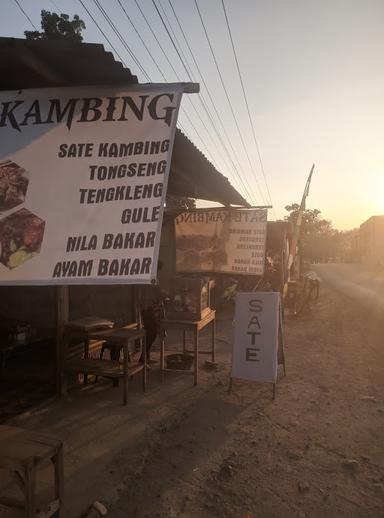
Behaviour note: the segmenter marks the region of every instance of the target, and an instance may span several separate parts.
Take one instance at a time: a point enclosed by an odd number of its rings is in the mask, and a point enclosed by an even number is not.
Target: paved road
[[[376,268],[356,263],[350,264],[344,264],[330,263],[316,265],[315,269],[322,280],[329,284],[338,291],[362,304],[366,307],[373,309],[384,309],[384,271],[381,271]]]

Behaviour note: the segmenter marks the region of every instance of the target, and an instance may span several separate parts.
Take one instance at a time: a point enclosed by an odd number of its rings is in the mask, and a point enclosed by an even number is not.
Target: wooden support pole
[[[124,392],[123,403],[125,407],[127,405],[128,393],[128,372],[129,368],[128,363],[128,339],[124,344],[123,348],[124,362],[123,366],[124,370]]]
[[[196,327],[194,331],[194,385],[196,386],[198,383],[198,370],[199,364],[198,366],[199,360],[199,332],[197,326]]]
[[[56,385],[57,393],[60,398],[66,394],[66,383],[64,369],[67,351],[67,340],[64,334],[64,327],[69,318],[69,286],[57,286],[56,291]]]

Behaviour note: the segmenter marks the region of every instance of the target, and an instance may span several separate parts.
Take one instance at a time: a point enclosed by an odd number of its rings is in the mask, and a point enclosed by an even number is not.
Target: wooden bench
[[[59,518],[62,505],[63,493],[63,442],[55,438],[20,428],[0,425],[0,469],[8,470],[24,495],[24,501],[9,497],[5,495],[0,495],[0,504],[10,507],[24,508],[26,518],[48,518],[53,516]],[[36,495],[36,474],[38,467],[50,461],[54,464],[54,500],[48,503],[37,512]]]

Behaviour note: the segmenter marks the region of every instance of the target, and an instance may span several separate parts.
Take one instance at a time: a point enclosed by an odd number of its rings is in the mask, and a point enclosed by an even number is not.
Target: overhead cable
[[[147,81],[152,82],[149,76],[138,60],[133,52],[130,48],[126,41],[117,28],[114,23],[100,3],[99,0],[93,0],[95,4],[98,8],[107,22],[110,26],[115,34],[119,39],[124,47],[130,55],[133,60],[139,68],[143,74]]]
[[[136,33],[152,60],[163,79],[166,81],[166,79],[157,62],[154,58],[151,52],[142,37],[140,33],[137,29],[131,18],[128,14],[126,10],[121,1],[122,0],[117,0],[117,1],[124,13],[126,17],[135,31]]]
[[[109,24],[114,32],[123,44],[126,49],[128,46],[128,51],[132,56],[132,52],[119,31],[111,19],[107,14],[98,1],[99,0],[94,0],[94,2]],[[125,66],[127,66],[126,64],[119,55],[112,45],[107,37],[83,3],[83,1],[79,0],[93,20],[103,35],[115,51],[118,56]],[[149,75],[142,66],[135,58],[135,60],[145,76],[150,83],[151,79]],[[189,118],[186,112],[185,115]],[[197,133],[198,137],[199,135],[198,131]],[[180,109],[184,111],[183,108]],[[202,141],[203,145],[205,143]],[[194,127],[192,123],[192,127]]]
[[[160,6],[162,10],[164,17],[162,17],[158,9],[154,0],[152,0],[153,5],[154,5],[162,23],[173,46],[188,76],[191,81],[195,82],[192,71],[187,65],[187,61],[184,53],[173,29],[171,24],[161,3],[161,0],[158,0]],[[218,139],[226,152],[231,162],[231,157],[227,151],[215,124],[203,97],[201,93],[199,95],[199,99],[208,118],[209,119]],[[247,196],[251,196],[250,192],[249,192],[244,184],[240,175],[239,176],[240,180],[243,184],[243,187],[247,193]],[[169,31],[164,19],[165,18],[167,20],[169,27]],[[216,142],[212,140],[213,143],[217,149]],[[173,39],[171,35],[170,30],[174,37]],[[176,46],[175,40],[179,46]],[[235,165],[236,172],[238,172]],[[233,166],[234,164],[232,160]]]
[[[35,31],[39,31],[38,30],[27,13],[26,12],[21,5],[18,0],[14,0],[19,9],[22,13],[27,19],[31,25],[34,29]]]
[[[173,38],[176,43],[181,55],[180,60],[182,56],[182,61],[184,65],[184,67],[187,71],[190,78],[190,80],[194,81],[193,74],[193,73],[187,59],[185,55],[182,47],[179,41],[166,12],[162,3],[162,0],[157,0],[162,12],[165,19],[168,24],[169,29],[173,36]]]
[[[245,174],[240,161],[230,139],[217,107],[209,88],[204,78],[204,74],[202,72],[196,59],[192,49],[189,43],[180,21],[171,0],[168,0],[169,3],[185,42],[204,85],[218,120],[231,149],[233,154],[237,161],[239,166],[243,173],[248,186],[246,189],[249,192],[251,190]],[[232,165],[239,176],[240,174],[237,169],[231,157]],[[250,192],[250,199],[255,199]]]
[[[259,159],[260,165],[269,199],[272,206],[273,204],[267,181],[264,167],[262,159],[258,142],[256,136],[253,121],[251,115],[243,80],[234,43],[230,26],[228,18],[224,0],[222,0],[222,4],[229,34],[233,52],[240,81],[245,102],[250,123],[252,130],[253,138]],[[274,209],[275,218],[277,219],[277,217]]]
[[[207,157],[208,155],[210,159],[213,163],[215,161],[212,156],[211,151],[210,153],[209,149],[203,140],[200,133],[198,131],[188,114],[182,106],[181,109],[184,114],[188,120],[188,121],[198,137],[201,142],[207,153]]]
[[[123,45],[130,54],[144,74],[148,81],[152,81],[149,75],[134,56],[131,50],[121,34],[98,0],[93,0],[99,10]],[[81,4],[111,47],[119,58],[127,68],[127,65],[112,44],[98,23],[84,4],[82,0],[79,0]],[[209,157],[212,162],[216,162],[215,161],[201,136],[186,111],[181,106],[181,111],[182,111],[192,127],[201,143],[206,150]],[[136,28],[128,15],[122,5],[120,5],[127,16],[128,19],[136,32],[137,32]],[[193,107],[209,135],[211,137],[204,122],[191,102]],[[150,51],[141,38],[140,39],[150,55],[152,60],[155,61]],[[146,21],[152,32],[153,32],[140,7],[135,0],[136,4]],[[167,81],[163,73],[159,67],[157,67],[164,80]],[[177,73],[172,66],[175,73]],[[164,50],[162,49],[164,53],[166,55]],[[162,48],[159,42],[158,43]]]
[[[187,67],[182,58],[181,54],[178,49],[172,36],[156,4],[155,0],[152,0],[152,4],[153,4],[159,16],[162,23],[175,50],[190,80],[193,81],[193,79]],[[238,176],[243,184],[248,196],[252,197],[245,185],[243,180],[240,175]],[[213,125],[215,132],[217,132],[217,129],[213,122],[212,117],[207,116],[211,119],[210,120]],[[223,146],[223,142],[219,134],[217,135]],[[228,152],[228,155],[234,166],[234,164]],[[235,170],[239,175],[237,169],[235,165]],[[203,107],[206,107],[202,101]],[[199,96],[199,97],[201,101],[201,97]],[[225,144],[224,147],[226,150]]]
[[[218,74],[230,108],[233,117],[237,128],[242,145],[252,172],[254,173],[250,158],[236,117],[228,92],[215,55],[204,21],[198,5],[197,0],[194,0],[195,5],[198,12],[199,16],[203,29],[205,35],[213,58]],[[266,203],[258,181],[256,175],[254,175],[255,182],[264,206]]]
[[[164,49],[160,42],[149,21],[138,2],[138,0],[134,0],[137,7],[161,51],[172,70],[178,80],[181,81],[180,77],[174,66],[170,60],[167,53]],[[186,111],[181,106],[181,109],[186,117],[187,117],[190,123],[197,135],[199,140],[202,144],[204,148],[207,152],[207,155],[212,162],[214,162],[216,167],[217,167],[216,161],[207,147],[205,143],[200,134],[192,122]],[[216,142],[215,142],[201,117],[193,103],[191,99],[188,97],[189,102],[203,125],[211,141],[219,153]],[[163,72],[157,67],[165,81],[167,80]],[[152,60],[155,60],[147,47],[147,51],[150,55]],[[189,74],[188,75],[190,80],[194,81]],[[130,19],[131,23],[133,24],[132,20]]]
[[[146,44],[140,34],[136,27],[131,18],[128,14],[121,1],[122,0],[117,0],[126,17],[135,31],[154,64],[165,82],[167,82],[167,78],[166,77],[160,68],[157,62]],[[200,119],[206,130],[208,134],[209,135],[210,135],[208,130],[203,120],[200,118]],[[176,73],[176,77],[180,80],[177,74]],[[199,117],[201,117],[200,116],[196,110],[196,112]],[[185,114],[187,116],[186,111]],[[192,107],[194,108],[193,104]]]
[[[130,16],[128,14],[121,1],[122,0],[117,0],[126,17],[138,36],[145,49],[149,55],[152,61],[155,65],[163,79],[167,82],[167,80],[164,74],[158,65],[157,61],[154,58],[151,52],[141,36]],[[192,106],[204,127],[207,132],[208,136],[212,139],[207,127],[190,99],[189,100]],[[180,80],[178,76],[176,77]]]
[[[57,9],[59,12],[61,9],[58,5],[54,0],[50,0],[50,1],[56,10]]]
[[[84,3],[83,0],[79,0],[80,3],[92,20],[112,49],[123,64],[128,68],[128,66],[126,63],[112,44],[111,42],[100,26],[95,19]]]
[[[179,58],[186,72],[188,77],[190,77],[190,74],[184,62],[178,49],[175,44],[173,39],[163,18],[159,10],[155,1],[156,0],[152,0],[152,4],[153,4],[158,14],[167,33]]]
[[[208,118],[220,143],[227,154],[230,162],[232,162],[232,166],[238,176],[239,180],[240,189],[244,189],[244,191],[251,201],[252,197],[251,188],[245,184],[232,159],[226,148],[225,144],[217,128],[210,110],[201,90],[199,94],[199,99]],[[174,41],[171,40],[174,47],[177,43],[178,48],[183,59],[184,68],[189,71],[189,79],[193,82],[197,82],[189,65],[188,60],[179,41],[165,10],[161,0],[157,0],[162,11],[164,17],[168,24],[170,32],[173,34]],[[243,169],[240,162],[230,141],[230,144],[238,162],[240,169]],[[176,15],[175,17],[180,29],[181,27]],[[181,30],[182,35],[185,41],[185,33]],[[213,140],[216,150],[218,150],[215,140]],[[172,4],[170,4],[172,11],[174,12]],[[190,48],[188,42],[187,40],[187,47]],[[164,24],[163,19],[162,22]]]

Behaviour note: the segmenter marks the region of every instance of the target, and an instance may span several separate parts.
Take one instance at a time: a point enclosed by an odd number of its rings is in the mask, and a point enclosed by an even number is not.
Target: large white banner
[[[193,272],[221,272],[250,275],[263,275],[264,271],[267,227],[267,210],[239,210],[229,209],[209,210],[200,209],[180,214],[176,219],[176,267],[178,271]]]
[[[279,335],[280,315],[280,292],[254,292],[252,293],[238,293],[236,298],[234,339],[231,377],[262,382],[276,382],[277,376]]]
[[[165,197],[178,111],[183,88],[180,84],[120,87],[78,87],[0,92],[0,284],[53,284],[148,283],[155,279]]]

